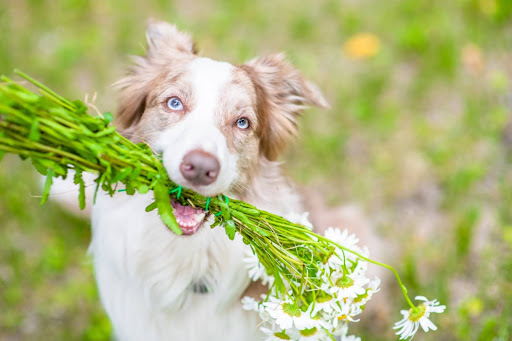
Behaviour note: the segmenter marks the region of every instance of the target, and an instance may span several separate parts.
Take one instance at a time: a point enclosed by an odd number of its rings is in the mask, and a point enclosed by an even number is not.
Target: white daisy
[[[358,306],[363,306],[372,298],[373,294],[379,291],[380,290],[379,286],[381,281],[378,277],[375,277],[375,279],[370,281],[367,288],[365,294],[359,295],[355,298],[353,299],[352,304],[354,304]]]
[[[440,305],[437,300],[428,301],[426,297],[422,296],[418,296],[414,299],[425,302],[418,304],[416,312],[412,309],[406,310],[401,310],[401,314],[404,316],[402,320],[396,323],[393,329],[400,329],[395,335],[399,335],[401,340],[407,339],[411,340],[421,325],[421,327],[426,333],[430,330],[437,330],[437,328],[429,319],[430,313],[442,313],[446,309],[446,305]]]
[[[381,281],[376,275],[373,281],[372,279],[369,284],[368,293],[368,299],[370,299],[373,295],[375,293],[379,291],[380,291],[380,287]]]
[[[356,251],[361,251],[361,248],[358,247],[357,244],[360,240],[353,234],[349,235],[346,229],[342,231],[338,228],[329,227],[324,233],[325,237],[348,249]]]
[[[302,306],[296,304],[293,298],[295,293],[290,292],[286,294],[274,291],[268,296],[262,296],[264,302],[260,303],[246,296],[242,301],[244,309],[258,312],[262,320],[260,329],[265,336],[264,340],[275,341],[283,340],[304,341],[317,341],[332,340],[332,335],[340,336],[342,341],[361,341],[357,337],[347,335],[348,329],[347,322],[358,321],[355,317],[362,312],[366,303],[379,288],[380,280],[376,278],[370,281],[366,276],[368,263],[349,252],[335,247],[325,265],[319,261],[317,276],[321,283],[320,288],[323,292],[316,299],[314,303],[307,299],[309,306],[307,310]],[[338,229],[329,228],[325,233],[326,237],[347,248],[365,256],[369,255],[368,249],[357,247],[358,240],[353,234],[349,234],[347,230],[342,231]],[[261,280],[265,283],[273,283],[275,277],[269,276],[255,254],[248,252],[244,258],[248,271],[249,277],[254,281]],[[288,217],[307,226],[307,214]],[[302,287],[301,283],[296,282],[297,287]],[[308,290],[306,286],[304,293]]]
[[[347,230],[342,231],[339,229],[330,227],[324,233],[325,237],[348,249],[358,253],[366,257],[369,257],[369,252],[367,247],[360,248],[357,244],[360,240],[353,234],[349,235]],[[348,266],[354,263],[361,264],[357,270],[362,271],[366,271],[367,263],[350,252],[340,249],[336,249],[335,253],[328,259],[326,266],[336,270],[341,270],[345,263]]]
[[[318,314],[318,313],[322,311],[326,313],[338,312],[339,314],[341,311],[341,309],[339,305],[337,299],[330,295],[326,295],[317,298],[312,311],[312,315],[314,316]]]
[[[299,330],[308,329],[315,327],[317,323],[311,318],[309,313],[303,311],[293,302],[288,299],[280,300],[271,296],[268,302],[263,303],[266,311],[279,327],[283,329],[288,329],[294,327]]]
[[[350,299],[345,302],[342,306],[341,312],[337,319],[343,321],[358,322],[359,320],[358,318],[356,321],[355,316],[356,316],[362,313],[362,310],[361,305],[354,304],[353,299]]]
[[[330,283],[326,278],[322,286],[322,289],[330,294],[335,296],[339,300],[346,298],[355,298],[366,293],[365,285],[369,283],[370,280],[359,273],[352,273],[344,274],[341,272],[335,272],[329,276],[334,285],[332,287]]]

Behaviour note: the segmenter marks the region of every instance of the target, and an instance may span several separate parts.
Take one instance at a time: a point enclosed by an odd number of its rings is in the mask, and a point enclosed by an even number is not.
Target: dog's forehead
[[[196,92],[196,94],[199,93],[203,96],[212,98],[217,96],[221,90],[223,88],[228,84],[233,81],[234,66],[226,62],[217,61],[207,58],[198,58],[190,63],[188,70],[190,73],[192,84]]]

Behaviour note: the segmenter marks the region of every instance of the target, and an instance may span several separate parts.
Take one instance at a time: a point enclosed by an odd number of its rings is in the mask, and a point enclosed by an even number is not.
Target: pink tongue
[[[196,221],[195,214],[199,214],[205,212],[201,209],[196,209],[190,206],[185,206],[180,204],[180,203],[173,199],[171,202],[173,208],[173,212],[180,227],[184,235],[190,235],[195,233],[203,221]]]
[[[191,206],[184,206],[174,200],[172,200],[171,204],[172,204],[174,211],[175,214],[183,217],[187,217],[192,216],[197,213],[201,213],[203,211],[200,209],[195,209]]]

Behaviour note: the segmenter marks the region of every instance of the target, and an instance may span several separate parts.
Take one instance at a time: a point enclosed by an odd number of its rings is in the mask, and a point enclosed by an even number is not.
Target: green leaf
[[[16,92],[16,96],[24,102],[30,103],[34,103],[38,101],[40,98],[40,96],[32,93],[22,92],[18,92],[20,91]]]
[[[85,207],[85,185],[82,176],[82,170],[80,169],[75,169],[74,183],[79,185],[79,207],[82,211]]]
[[[135,193],[135,188],[132,182],[127,182],[126,185],[126,193],[129,195],[134,195]]]
[[[111,123],[112,122],[114,118],[112,114],[109,112],[107,112],[103,114],[104,120],[107,125]]]
[[[139,184],[141,185],[138,185],[137,189],[140,194],[145,194],[149,192],[149,188],[148,186],[144,184]]]
[[[155,185],[154,190],[155,200],[157,203],[158,212],[163,222],[176,234],[181,235],[182,232],[175,218],[172,207],[170,203],[170,199],[167,188],[163,183],[159,181]]]
[[[95,190],[93,198],[93,203],[97,202],[96,201],[96,198],[98,193],[101,186],[104,182],[106,174],[104,171],[103,173],[99,173],[101,174],[94,180],[97,184]]]
[[[177,223],[175,218],[173,214],[168,212],[169,211],[164,211],[160,213],[159,213],[162,220],[166,225],[169,229],[178,235],[182,235],[182,231]]]
[[[54,172],[53,169],[49,168],[47,172],[47,177],[45,183],[41,200],[41,204],[44,204],[48,199],[50,192],[51,186],[53,183]]]
[[[98,178],[94,181],[98,183],[97,184],[95,187],[95,189],[93,197],[93,204],[97,203],[96,202],[96,200],[99,189],[100,186],[98,182],[97,182]]]
[[[234,210],[231,213],[233,216],[234,217],[238,219],[245,225],[248,227],[251,223],[245,214],[242,213]]]
[[[32,123],[28,138],[32,141],[38,141],[40,138],[39,126],[39,122],[37,118],[35,118]]]
[[[145,208],[145,210],[146,212],[150,212],[156,209],[157,207],[157,203],[156,201],[152,203]]]
[[[46,176],[47,175],[48,167],[44,166],[40,161],[40,160],[32,158],[32,164],[37,171],[42,175]]]
[[[115,133],[116,132],[116,128],[113,126],[112,126],[98,132],[95,137],[98,138]]]
[[[219,225],[221,223],[221,219],[219,217],[215,216],[214,215],[215,219],[214,222],[211,226],[212,229]]]
[[[230,240],[233,240],[235,236],[236,230],[236,226],[234,221],[232,220],[227,220],[224,225],[226,233]]]

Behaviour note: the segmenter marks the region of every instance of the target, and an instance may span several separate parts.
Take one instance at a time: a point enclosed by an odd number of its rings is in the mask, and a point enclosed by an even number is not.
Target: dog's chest
[[[202,340],[206,338],[213,340],[253,340],[256,334],[258,321],[257,314],[244,311],[240,302],[241,296],[250,283],[243,260],[247,247],[238,235],[233,242],[228,239],[222,227],[211,229],[207,223],[193,236],[177,236],[167,229],[155,211],[147,213],[144,208],[153,201],[151,195],[119,196],[112,198],[100,194],[93,210],[92,224],[93,236],[90,249],[94,259],[97,282],[102,302],[112,322],[118,339],[123,341],[136,340]],[[278,214],[284,215],[289,211],[297,211],[297,197],[290,191],[279,191],[281,200],[274,205],[267,201],[256,202],[257,206],[270,207]]]
[[[197,234],[190,236],[177,236],[166,228],[155,212],[146,213],[144,209],[153,200],[149,195],[140,195],[132,197],[118,198],[101,197],[94,209],[93,218],[93,240],[91,249],[96,259],[108,260],[118,274],[131,280],[150,287],[151,295],[157,295],[160,305],[163,297],[173,296],[178,293],[228,290],[221,282],[234,276],[239,277],[245,273],[242,260],[246,246],[238,240],[230,241],[221,228],[211,229],[212,217],[205,222]]]

